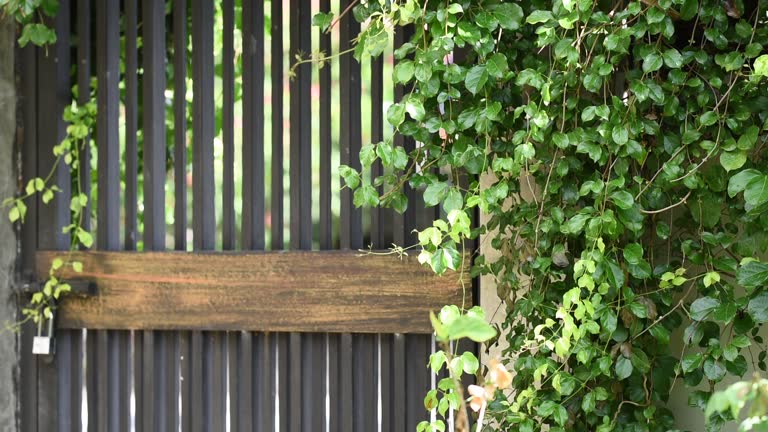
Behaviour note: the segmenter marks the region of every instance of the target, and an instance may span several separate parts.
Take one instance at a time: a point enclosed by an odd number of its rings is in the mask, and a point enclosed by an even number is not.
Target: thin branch
[[[661,209],[655,210],[648,210],[640,209],[641,212],[645,214],[659,214],[685,203],[687,199],[688,199],[692,192],[690,189],[687,194],[678,202],[670,205]]]

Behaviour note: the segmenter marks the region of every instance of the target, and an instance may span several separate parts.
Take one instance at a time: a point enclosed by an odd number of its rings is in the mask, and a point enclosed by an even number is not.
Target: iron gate
[[[55,357],[31,355],[32,326],[22,331],[21,411],[23,431],[84,431],[139,431],[276,431],[407,431],[429,416],[422,399],[434,382],[425,365],[433,345],[425,312],[462,296],[455,279],[437,279],[410,263],[391,257],[350,259],[358,249],[415,243],[413,229],[430,224],[440,209],[419,206],[413,190],[406,189],[413,205],[402,215],[384,209],[356,210],[349,189],[340,190],[335,167],[341,163],[360,168],[357,156],[362,142],[378,142],[391,134],[383,120],[387,102],[404,94],[392,84],[393,51],[362,65],[346,54],[318,71],[308,64],[298,66],[295,79],[288,80],[288,69],[298,53],[345,51],[360,28],[349,13],[328,34],[310,26],[313,12],[346,9],[352,1],[247,1],[62,0],[57,18],[48,23],[56,28],[58,41],[48,48],[19,48],[21,127],[19,137],[23,177],[31,178],[48,172],[56,162],[52,149],[64,136],[63,108],[71,103],[75,83],[79,103],[96,93],[98,114],[93,150],[87,145],[78,176],[93,201],[84,225],[96,232],[95,252],[83,252],[85,274],[99,283],[98,297],[65,299],[58,314]],[[72,174],[61,166],[54,177],[62,191],[49,205],[31,201],[22,231],[22,275],[28,279],[46,270],[54,251],[69,250],[70,240],[59,228],[69,223]],[[417,143],[396,136],[396,143],[412,150]],[[402,44],[409,35],[399,31],[394,45]],[[255,285],[243,278],[257,276],[266,283]],[[282,251],[342,251],[276,253]]]

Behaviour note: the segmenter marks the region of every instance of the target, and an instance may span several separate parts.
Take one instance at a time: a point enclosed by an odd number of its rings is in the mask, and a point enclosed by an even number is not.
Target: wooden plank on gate
[[[123,252],[89,251],[75,253],[72,259],[83,262],[84,272],[63,274],[64,278],[88,279],[97,283],[99,294],[94,298],[68,297],[61,304],[58,323],[61,328],[222,330],[405,333],[431,333],[428,311],[437,311],[445,304],[472,305],[470,276],[467,271],[437,276],[417,263],[415,257],[409,256],[402,260],[390,255],[360,255],[353,251],[309,251],[233,253],[221,252]],[[53,258],[62,252],[42,251],[36,255],[38,269],[48,269]]]

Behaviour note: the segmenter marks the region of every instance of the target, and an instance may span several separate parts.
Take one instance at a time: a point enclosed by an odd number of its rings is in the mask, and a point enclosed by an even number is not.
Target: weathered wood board
[[[231,330],[382,333],[432,333],[428,311],[437,311],[445,304],[472,304],[470,279],[467,272],[437,276],[419,265],[414,256],[401,260],[394,256],[360,255],[355,252],[213,252],[112,252],[90,251],[75,254],[71,259],[83,262],[83,273],[66,272],[63,277],[94,281],[98,286],[98,295],[90,298],[70,296],[63,300],[58,311],[57,324],[59,328]],[[37,268],[44,277],[52,259],[62,252],[37,252]]]

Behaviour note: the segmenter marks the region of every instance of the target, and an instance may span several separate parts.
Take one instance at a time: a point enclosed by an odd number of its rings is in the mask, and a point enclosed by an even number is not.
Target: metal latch
[[[39,321],[38,319],[37,333],[33,340],[32,353],[36,355],[53,355],[55,351],[55,340],[53,336],[53,329],[54,317],[52,313],[51,317],[46,320],[42,315]],[[45,334],[43,334],[43,321],[47,321],[47,330]]]

